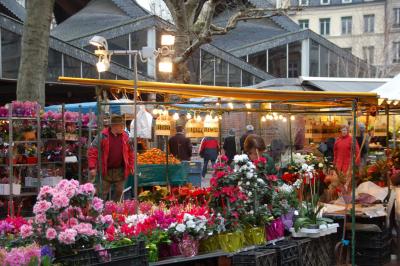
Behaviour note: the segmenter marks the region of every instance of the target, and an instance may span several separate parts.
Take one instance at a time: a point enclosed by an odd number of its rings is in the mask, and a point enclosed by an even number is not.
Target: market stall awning
[[[361,104],[372,105],[377,105],[377,94],[366,92],[362,93],[348,92],[304,91],[275,90],[267,89],[258,89],[218,86],[214,86],[187,84],[183,84],[159,82],[138,81],[138,90],[142,92],[151,92],[180,95],[187,98],[196,97],[215,97],[222,98],[245,101],[262,101],[277,102],[285,104],[298,104],[308,106],[319,106],[323,107],[344,106],[349,105],[353,99],[357,99]],[[124,88],[128,91],[133,89],[134,82],[131,80],[110,80],[88,79],[65,77],[59,77],[59,80],[68,83],[92,85],[118,89]]]
[[[385,103],[394,106],[398,105],[400,101],[400,74],[399,74],[392,79],[378,88],[372,91],[378,94],[380,98],[385,99],[385,101],[381,100],[380,103]]]

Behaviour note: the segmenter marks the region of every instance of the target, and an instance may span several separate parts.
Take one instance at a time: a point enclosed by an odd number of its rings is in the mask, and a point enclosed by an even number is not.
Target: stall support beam
[[[390,147],[389,142],[389,122],[390,124],[389,119],[389,105],[386,105],[385,109],[386,115],[386,147],[388,151]]]
[[[96,86],[97,104],[97,111],[98,115],[97,120],[97,125],[98,129],[97,132],[97,136],[98,142],[97,140],[98,160],[98,170],[97,181],[95,180],[96,185],[97,183],[97,188],[99,192],[100,193],[97,194],[102,195],[102,166],[101,168],[102,163],[102,159],[101,140],[101,131],[103,124],[102,122],[103,118],[103,114],[102,110],[103,110],[101,102],[101,98],[102,88],[98,86],[97,88]]]
[[[138,77],[138,72],[137,70],[138,64],[137,60],[138,54],[137,52],[133,54],[134,64],[134,153],[135,151],[134,160],[134,197],[137,201],[138,199],[138,186],[137,159],[138,154],[137,149],[138,145],[137,138],[137,105],[138,89],[137,85]]]
[[[351,179],[352,197],[351,222],[351,233],[352,231],[351,238],[351,256],[352,266],[355,266],[355,232],[355,193],[356,181],[355,179],[357,167],[356,166],[356,156],[358,156],[356,153],[356,145],[357,139],[356,141],[357,119],[357,100],[355,99],[352,103],[353,126],[352,143],[352,177]]]

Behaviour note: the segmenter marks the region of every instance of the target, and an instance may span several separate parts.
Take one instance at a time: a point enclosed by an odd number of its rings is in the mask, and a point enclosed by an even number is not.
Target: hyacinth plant
[[[69,254],[74,251],[82,249],[93,248],[95,244],[100,242],[103,236],[102,232],[114,222],[110,215],[106,216],[102,216],[103,206],[103,200],[94,196],[95,190],[93,184],[89,183],[81,185],[75,180],[63,180],[54,188],[46,186],[42,187],[38,196],[37,201],[33,209],[35,216],[33,222],[22,226],[20,231],[22,239],[29,239],[41,245],[48,245],[54,248],[58,255]]]

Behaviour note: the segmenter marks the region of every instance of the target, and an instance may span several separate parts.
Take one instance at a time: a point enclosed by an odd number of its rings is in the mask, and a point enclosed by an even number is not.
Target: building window
[[[351,16],[349,17],[342,17],[341,20],[341,31],[342,35],[348,35],[352,34],[352,18]]]
[[[364,32],[367,33],[372,33],[374,32],[375,16],[373,15],[364,15]]]
[[[393,23],[393,27],[400,27],[400,8],[394,8],[393,11],[393,16],[394,20]]]
[[[304,20],[299,20],[299,25],[302,30],[310,28],[309,27],[309,20],[307,19],[302,19]]]
[[[342,0],[342,2],[343,4],[352,3],[352,0]]]
[[[363,47],[363,57],[367,62],[369,64],[373,64],[374,62],[374,46],[365,46],[367,47]]]
[[[352,47],[345,47],[347,48],[342,48],[343,50],[348,52],[351,53],[352,53]]]
[[[396,63],[400,63],[400,42],[394,42],[393,45],[394,51],[394,55],[393,62]]]
[[[322,5],[329,5],[330,4],[330,0],[321,0],[320,3]]]
[[[308,6],[309,4],[309,0],[299,0],[299,6]]]
[[[320,34],[323,35],[329,35],[330,33],[330,18],[322,18],[324,19],[320,19]]]

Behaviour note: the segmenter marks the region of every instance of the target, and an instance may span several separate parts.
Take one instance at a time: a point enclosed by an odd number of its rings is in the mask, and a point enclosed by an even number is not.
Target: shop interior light
[[[190,113],[187,113],[186,117],[188,120],[192,119],[192,117]]]
[[[165,73],[172,73],[173,67],[172,61],[170,57],[164,57],[166,58],[162,58],[159,63],[159,71]]]
[[[275,120],[278,120],[280,118],[277,116],[273,116],[274,121]]]
[[[168,34],[163,34],[161,37],[161,45],[164,46],[173,46],[175,42],[175,36]]]
[[[287,118],[285,116],[282,120],[283,122],[287,122]]]
[[[279,120],[282,120],[283,118],[282,114],[281,116],[280,114],[278,117]]]
[[[160,111],[156,108],[154,110],[153,108],[153,112],[152,110],[153,115],[158,115]]]
[[[222,120],[222,115],[218,115],[218,119],[221,120]]]
[[[174,113],[173,118],[175,120],[179,120],[179,115],[176,111],[176,113]]]
[[[168,114],[168,110],[165,110],[162,112],[164,116],[167,116]],[[160,111],[160,113],[161,113],[161,112]]]
[[[247,109],[251,109],[251,104],[250,103],[246,103],[246,107]]]
[[[229,102],[228,105],[229,108],[232,109],[234,108],[234,106],[232,102]]]
[[[261,118],[261,122],[266,122],[267,120],[265,116],[262,116]]]
[[[197,123],[198,122],[201,122],[202,119],[200,115],[199,114],[196,118]]]
[[[291,121],[294,121],[295,120],[295,116],[293,115],[291,115],[290,118]]]

